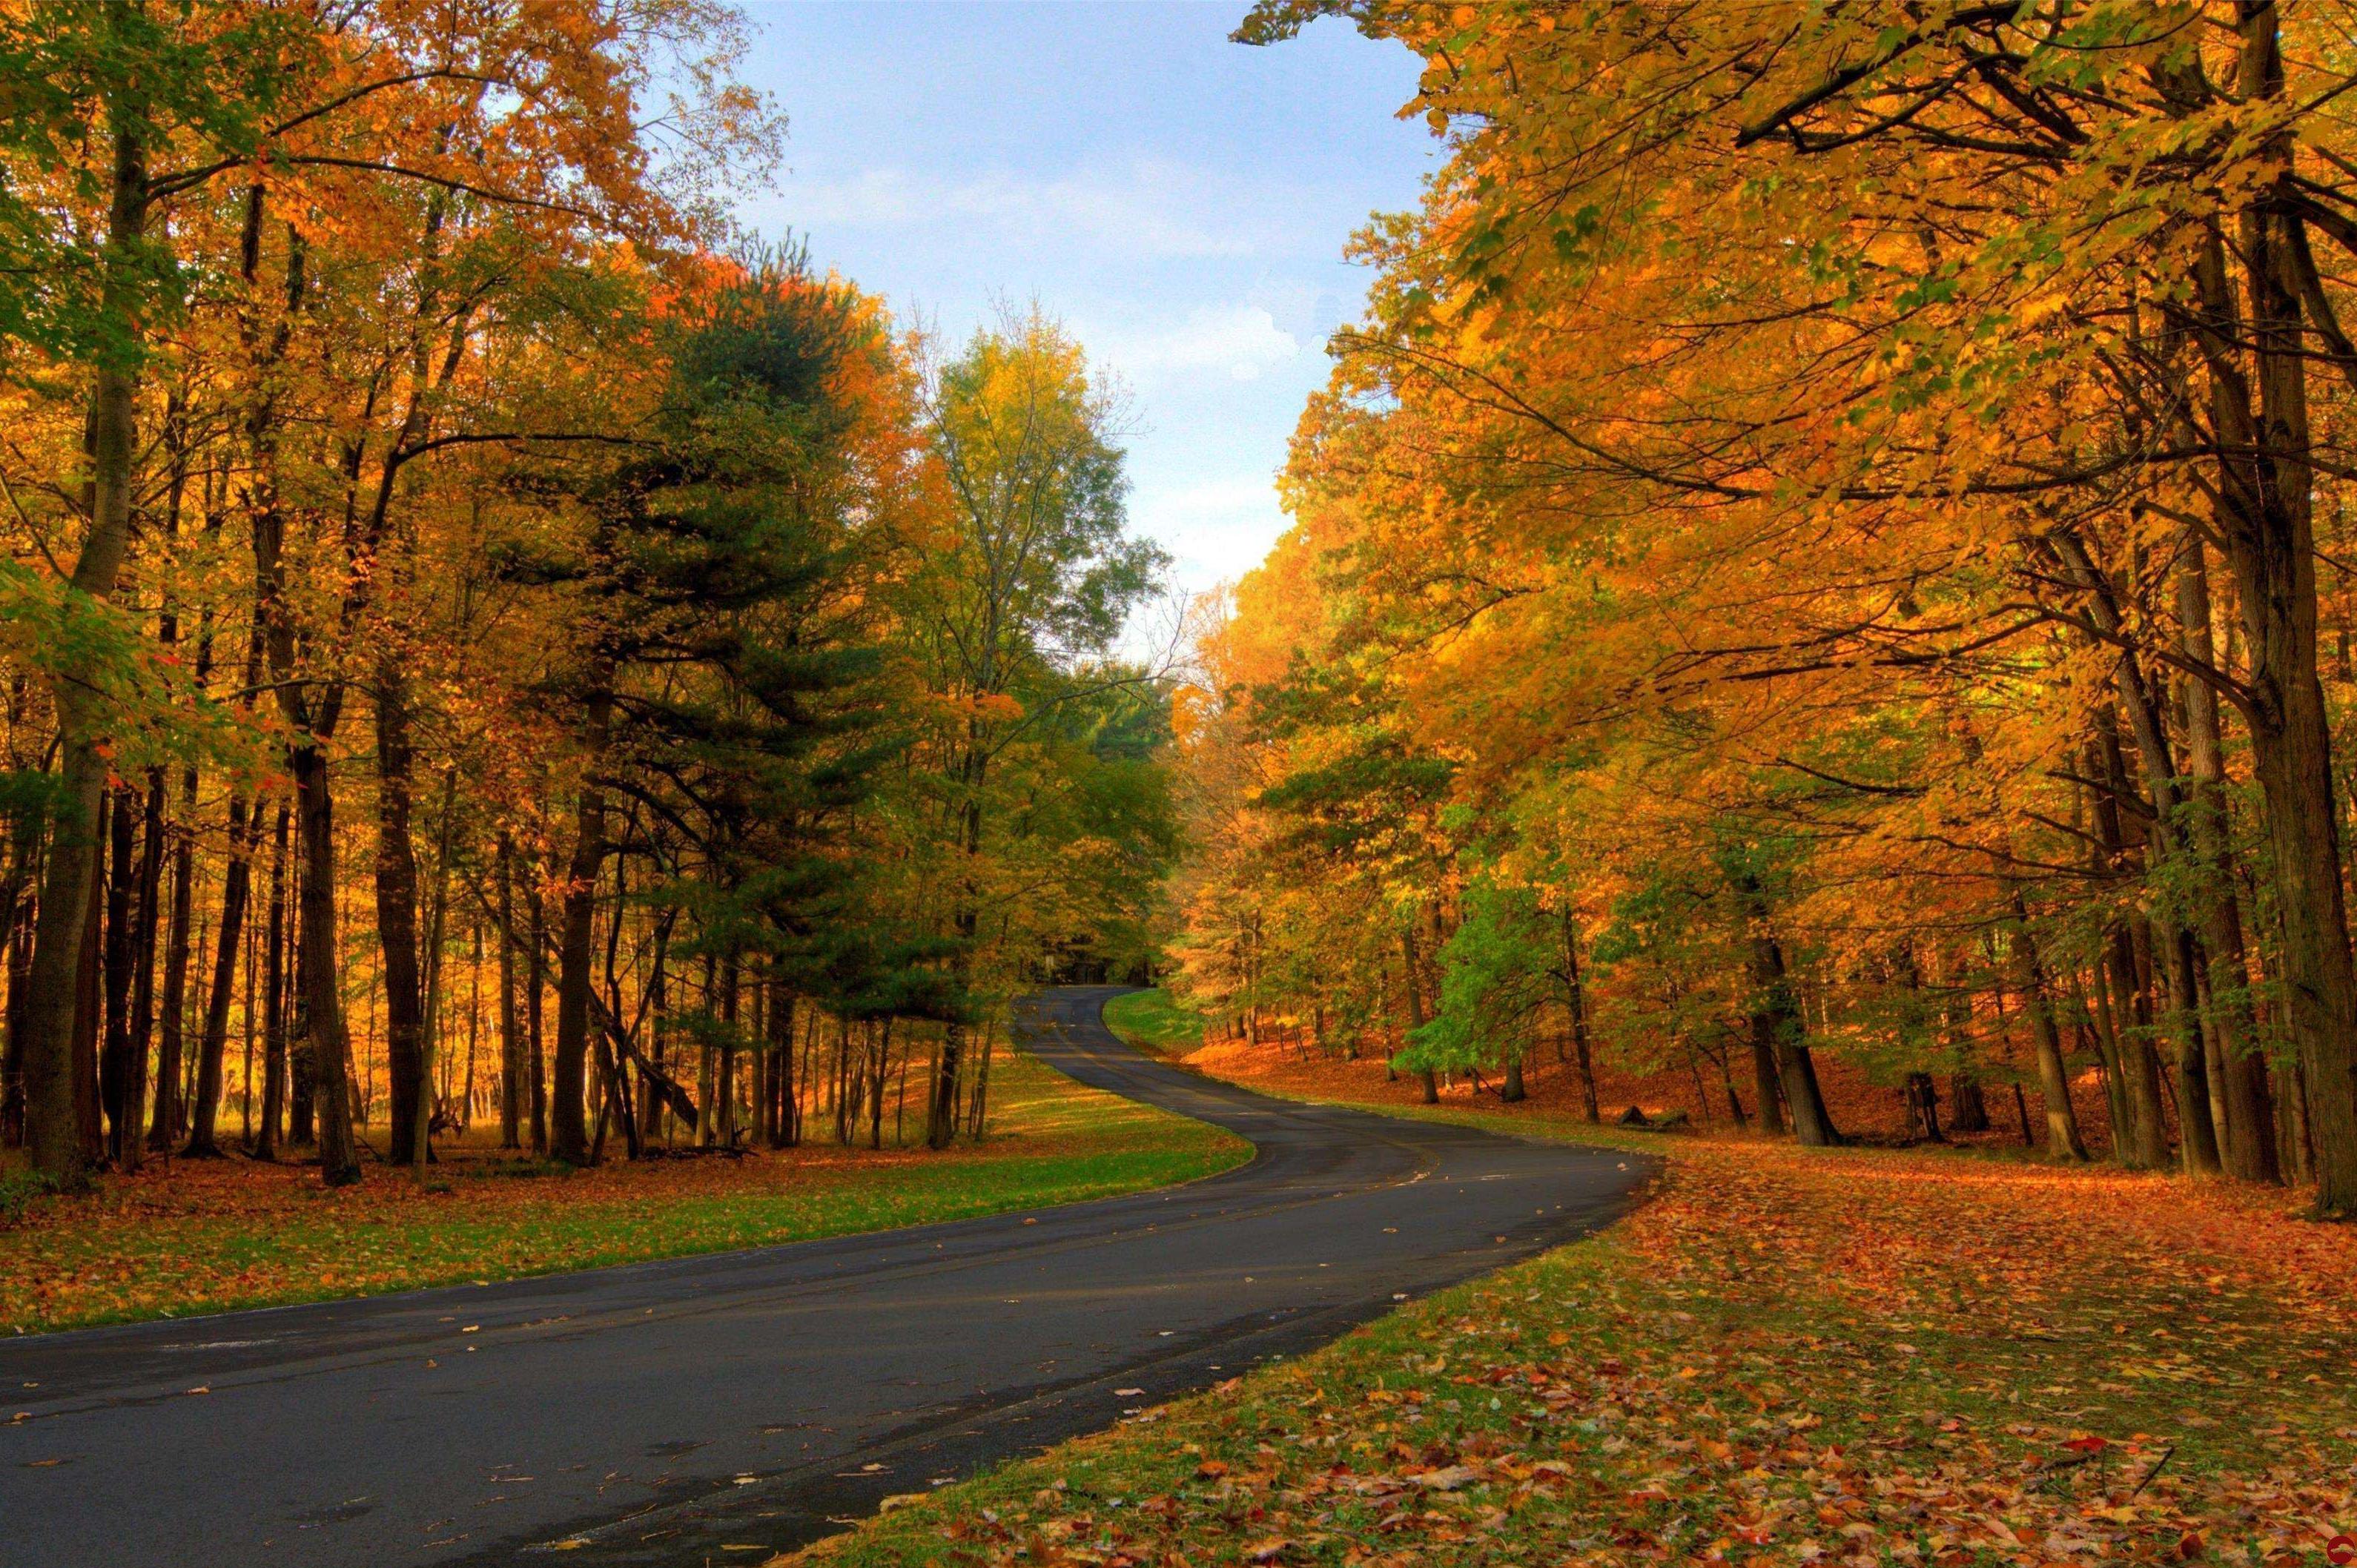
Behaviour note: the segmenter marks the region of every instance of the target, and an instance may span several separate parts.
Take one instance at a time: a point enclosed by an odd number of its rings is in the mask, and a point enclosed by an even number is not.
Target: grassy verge
[[[1202,1044],[1205,1019],[1200,1014],[1159,987],[1126,993],[1109,1002],[1103,1010],[1103,1020],[1112,1031],[1133,1046],[1159,1054],[1184,1055]]]
[[[806,1554],[822,1564],[1317,1563],[1343,1564],[1732,1563],[1969,1565],[2218,1561],[2273,1565],[2323,1563],[2329,1539],[2357,1526],[2357,1237],[2297,1219],[2289,1200],[2163,1180],[1873,1150],[1808,1154],[1787,1145],[1607,1133],[1593,1140],[1665,1154],[1669,1165],[1652,1204],[1611,1231],[1394,1315],[1322,1351],[909,1505]],[[1585,1126],[1515,1118],[1515,1132],[1592,1138]]]
[[[746,1157],[661,1160],[576,1172],[457,1147],[425,1181],[373,1166],[359,1188],[326,1192],[310,1171],[230,1159],[109,1179],[89,1196],[38,1200],[0,1235],[0,1332],[27,1332],[510,1277],[832,1236],[1081,1200],[1189,1180],[1242,1163],[1250,1147],[1224,1132],[1081,1086],[1021,1053],[1003,1057],[993,1071],[993,1133],[983,1144],[942,1153],[837,1148],[830,1144]]]

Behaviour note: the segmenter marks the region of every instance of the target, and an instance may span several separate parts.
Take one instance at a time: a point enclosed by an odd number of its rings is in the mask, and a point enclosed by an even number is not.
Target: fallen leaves
[[[812,1550],[824,1563],[1151,1565],[1275,1561],[1394,1568],[1439,1563],[1613,1567],[1657,1561],[1896,1568],[2061,1568],[2211,1562],[2265,1568],[2311,1565],[2357,1516],[2357,1235],[2298,1219],[2291,1198],[2098,1172],[1870,1151],[1818,1155],[1786,1146],[1697,1141],[1677,1146],[1648,1207],[1604,1235],[1405,1309],[1310,1358],[1165,1409],[1163,1424],[1089,1438],[899,1511],[881,1526]]]

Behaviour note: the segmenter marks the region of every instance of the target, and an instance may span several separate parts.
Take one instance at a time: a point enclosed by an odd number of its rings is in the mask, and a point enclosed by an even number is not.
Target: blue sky
[[[740,217],[771,238],[790,229],[807,239],[813,256],[959,342],[1002,303],[1040,302],[1129,388],[1133,522],[1171,553],[1179,585],[1200,591],[1251,569],[1284,525],[1272,484],[1306,395],[1326,379],[1325,333],[1356,314],[1367,277],[1341,251],[1371,212],[1412,207],[1435,156],[1423,124],[1394,118],[1415,86],[1415,57],[1327,20],[1287,45],[1254,49],[1227,42],[1244,0],[1068,0],[1059,3],[770,0],[747,7],[759,30],[746,76],[773,94],[791,119],[787,166],[775,189],[740,202]]]

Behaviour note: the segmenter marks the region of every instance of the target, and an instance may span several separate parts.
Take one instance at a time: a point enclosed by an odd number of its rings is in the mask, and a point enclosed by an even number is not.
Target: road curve
[[[492,1284],[20,1338],[0,1344],[0,1563],[11,1568],[248,1568],[262,1561],[319,1568],[532,1563],[673,1565],[761,1561],[748,1547],[786,1548],[828,1533],[892,1493],[921,1490],[1333,1337],[1406,1299],[1594,1230],[1620,1213],[1642,1173],[1630,1157],[1273,1100],[1136,1055],[1098,1020],[1112,988],[1068,988],[1036,997],[1026,1027],[1035,1052],[1078,1080],[1232,1129],[1259,1148],[1246,1167],[1178,1188],[1016,1215]]]

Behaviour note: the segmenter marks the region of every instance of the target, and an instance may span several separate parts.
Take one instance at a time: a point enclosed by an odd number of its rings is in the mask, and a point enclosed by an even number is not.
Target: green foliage
[[[55,183],[0,181],[0,346],[27,345],[67,360],[135,366],[144,356],[152,328],[179,312],[189,279],[161,236],[133,246],[111,242],[103,231],[55,220],[64,200],[103,211],[113,176],[112,144],[126,131],[145,143],[151,166],[175,148],[199,165],[248,158],[322,34],[303,8],[197,1],[167,6],[82,0],[40,0],[0,14],[0,154],[16,166],[45,170]]]
[[[1439,1010],[1432,1019],[1410,1035],[1394,1065],[1405,1069],[1459,1070],[1491,1065],[1525,1052],[1546,1008],[1559,999],[1557,971],[1562,960],[1559,921],[1540,907],[1534,890],[1483,878],[1466,889],[1461,921],[1440,952],[1443,973]]]

